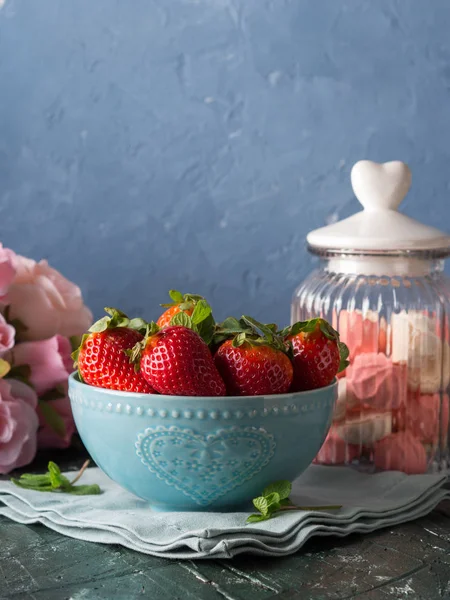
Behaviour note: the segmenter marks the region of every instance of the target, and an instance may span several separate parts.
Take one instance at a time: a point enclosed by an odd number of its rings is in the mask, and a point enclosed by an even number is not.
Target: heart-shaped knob
[[[400,161],[393,161],[380,164],[369,160],[363,160],[356,163],[353,167],[351,173],[351,179],[353,190],[356,196],[365,209],[370,211],[381,210],[396,210],[399,205],[409,190],[411,183],[411,172],[408,166],[404,163]]]

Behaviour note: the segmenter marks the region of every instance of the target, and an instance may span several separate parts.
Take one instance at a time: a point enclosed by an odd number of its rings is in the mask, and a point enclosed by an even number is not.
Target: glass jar
[[[362,160],[352,169],[352,182],[355,193],[365,209],[351,218],[308,234],[309,250],[321,258],[320,266],[295,291],[292,304],[292,322],[320,316],[331,322],[350,349],[350,365],[339,377],[339,395],[330,432],[315,462],[322,464],[352,464],[365,471],[398,470],[411,474],[445,470],[450,467],[449,436],[450,337],[449,326],[450,304],[450,281],[443,272],[444,258],[450,254],[450,237],[437,230],[414,221],[396,210],[411,184],[408,166],[398,162],[381,165]]]

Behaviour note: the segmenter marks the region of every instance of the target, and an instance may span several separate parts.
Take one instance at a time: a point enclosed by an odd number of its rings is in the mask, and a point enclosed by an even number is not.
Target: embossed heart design
[[[172,486],[202,506],[208,505],[251,478],[269,463],[274,453],[275,445],[273,435],[262,429],[249,427],[245,428],[233,427],[219,430],[214,433],[206,435],[199,434],[189,429],[159,426],[155,428],[147,428],[144,432],[139,434],[136,443],[136,453],[147,467],[168,485]]]

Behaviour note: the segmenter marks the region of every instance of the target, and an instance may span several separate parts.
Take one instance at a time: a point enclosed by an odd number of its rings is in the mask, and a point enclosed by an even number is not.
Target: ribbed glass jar
[[[449,322],[450,308],[450,280],[443,274],[443,262],[438,252],[410,254],[406,253],[363,255],[335,252],[323,253],[320,266],[295,291],[292,304],[292,322],[320,316],[332,323],[350,349],[350,366],[339,377],[339,396],[330,433],[315,462],[323,464],[352,464],[365,471],[398,470],[411,474],[447,470],[450,465],[449,442],[449,396],[450,370]]]

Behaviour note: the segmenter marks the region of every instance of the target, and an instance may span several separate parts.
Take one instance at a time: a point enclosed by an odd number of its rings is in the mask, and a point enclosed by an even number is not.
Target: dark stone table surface
[[[156,600],[260,600],[357,599],[383,600],[399,598],[432,600],[450,598],[450,502],[444,502],[428,516],[413,522],[365,535],[353,535],[345,539],[323,538],[310,540],[300,552],[292,556],[274,559],[244,556],[229,560],[177,561],[144,555],[119,546],[88,543],[62,536],[40,525],[24,526],[0,517],[0,599],[78,600],[150,598]],[[79,445],[70,450],[41,454],[26,471],[43,472],[49,459],[58,463],[63,470],[77,469],[86,458],[85,450]]]

